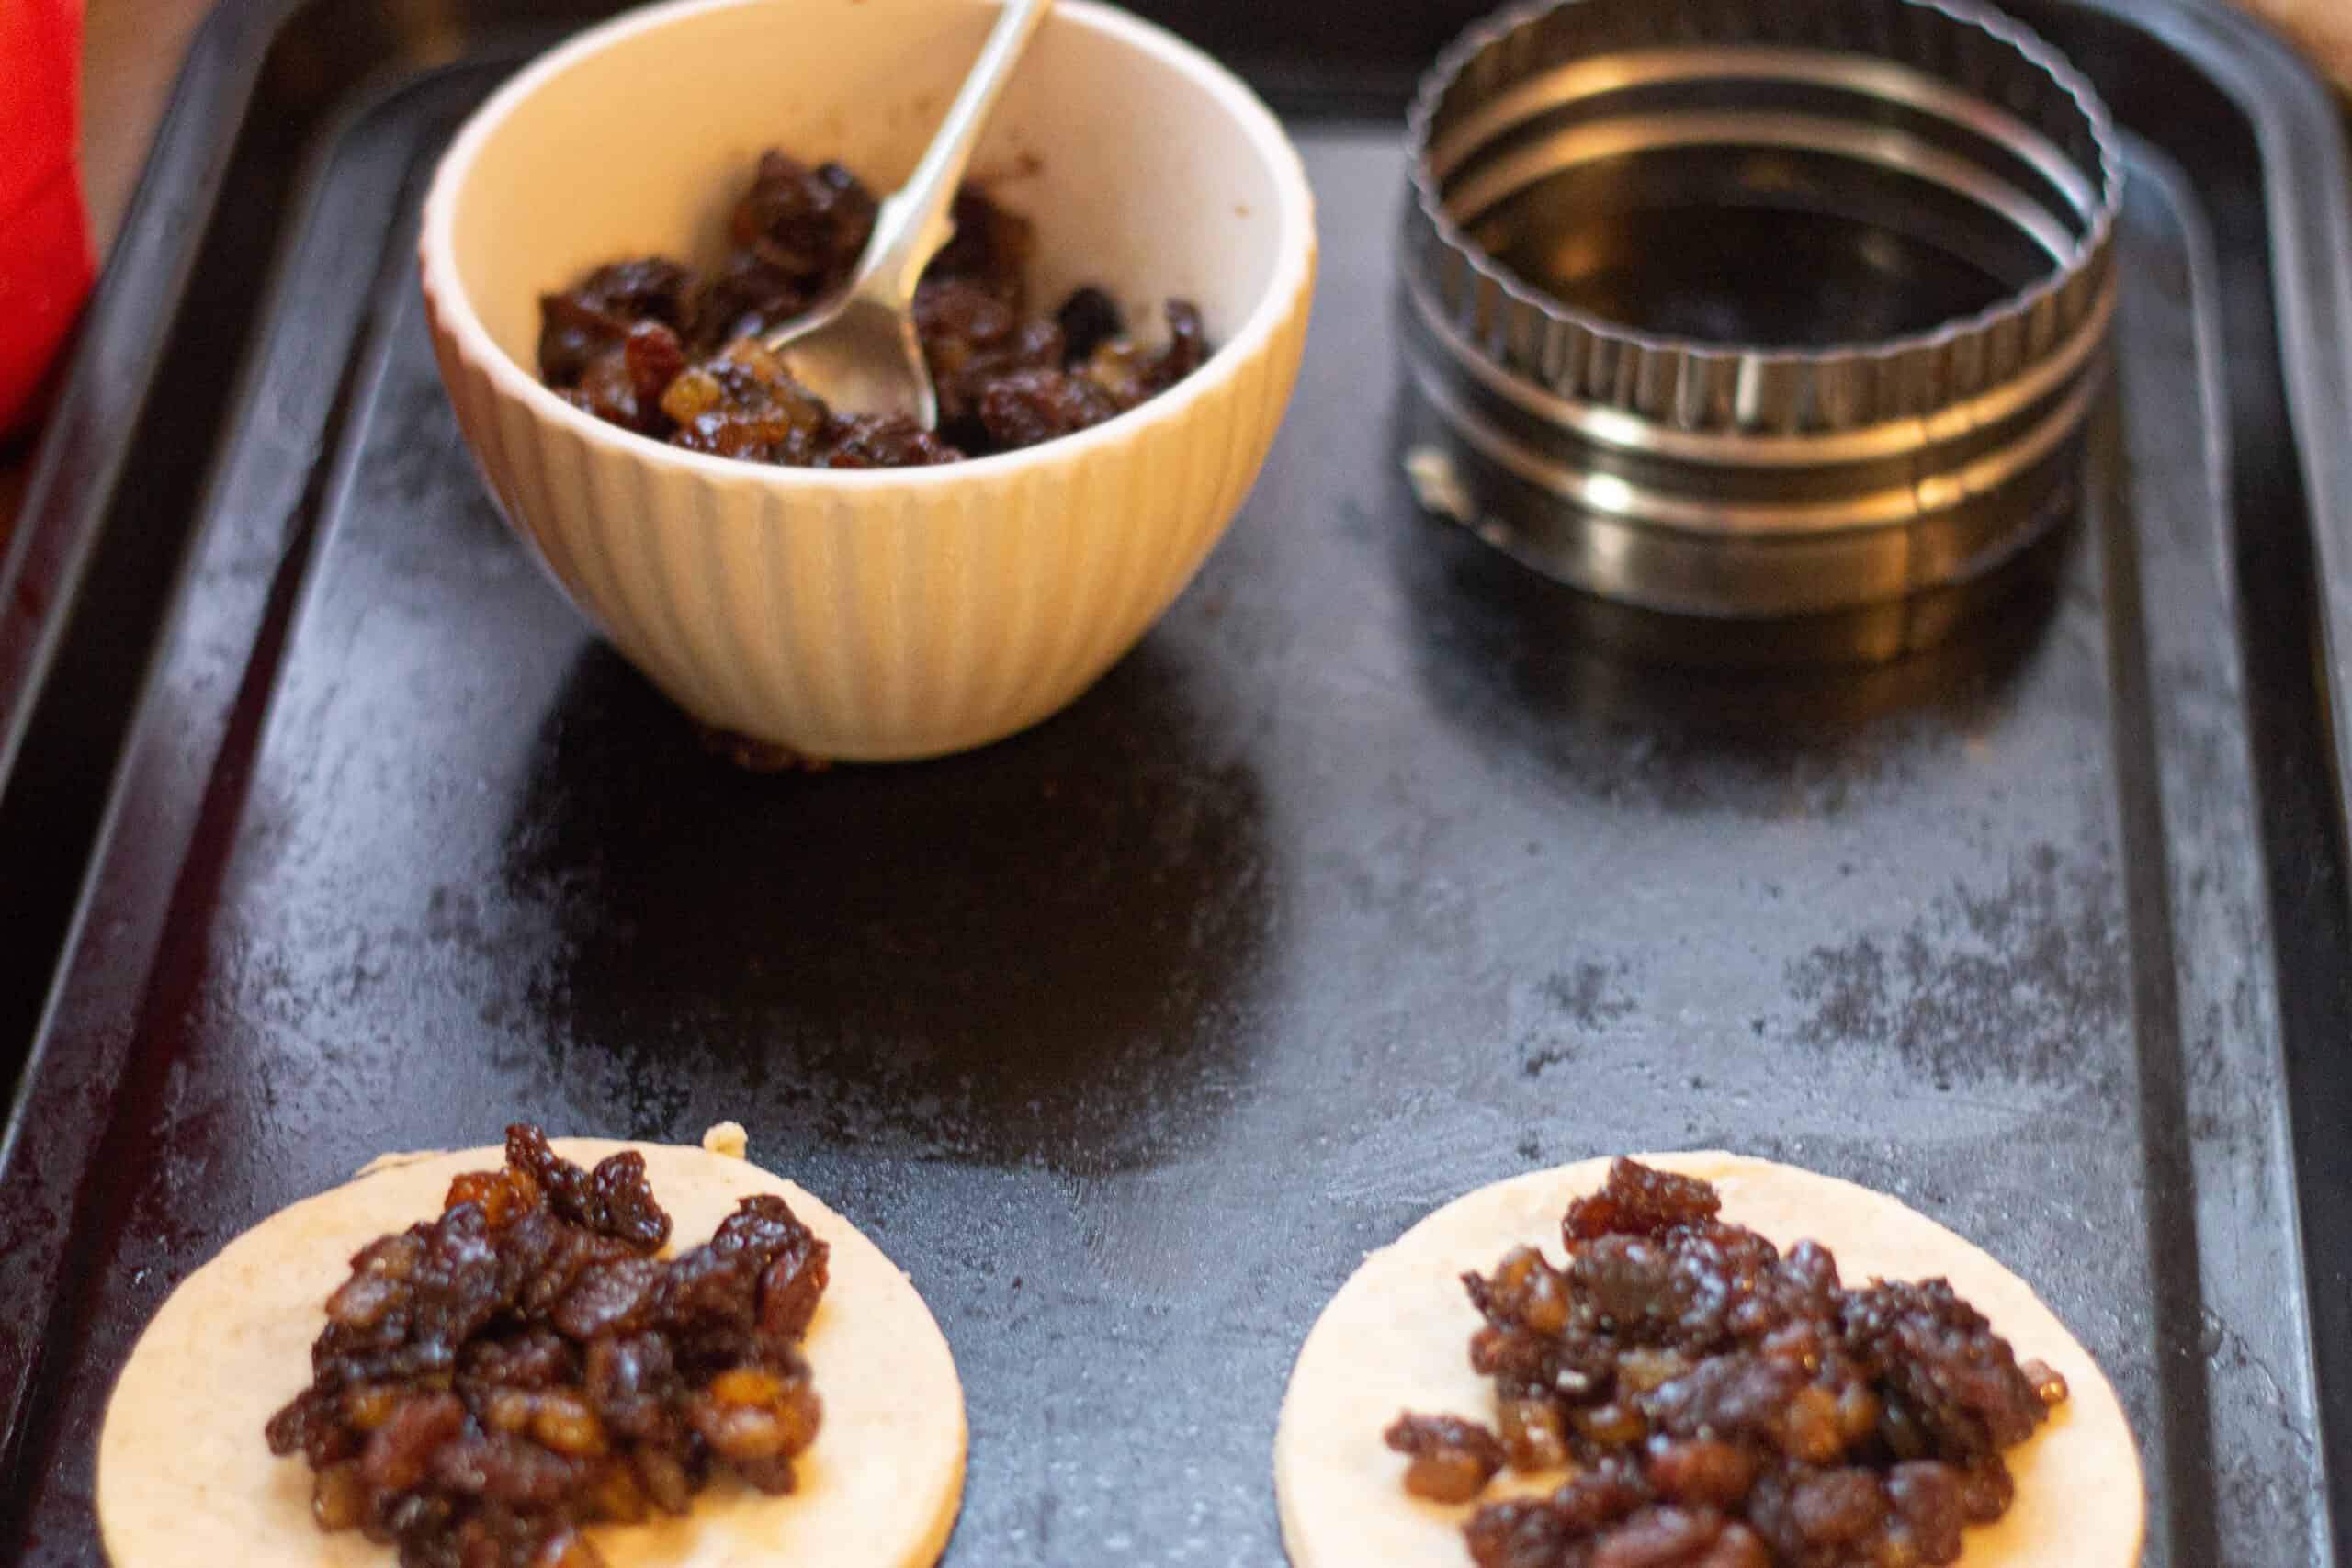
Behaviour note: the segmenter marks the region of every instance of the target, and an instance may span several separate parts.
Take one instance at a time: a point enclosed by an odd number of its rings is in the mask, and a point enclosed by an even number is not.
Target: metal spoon
[[[917,284],[932,258],[954,235],[951,204],[989,112],[1052,0],[1009,0],[919,164],[901,189],[880,203],[872,235],[849,279],[808,311],[766,334],[764,345],[784,356],[793,377],[836,411],[909,414],[926,431],[936,428],[938,403],[911,314]]]

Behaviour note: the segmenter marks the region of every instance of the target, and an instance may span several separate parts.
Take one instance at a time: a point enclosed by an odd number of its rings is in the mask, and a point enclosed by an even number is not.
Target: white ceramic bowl
[[[1071,701],[1136,642],[1192,578],[1253,484],[1295,379],[1317,262],[1311,197],[1295,150],[1261,102],[1214,62],[1161,29],[1088,0],[1063,0],[1039,31],[994,116],[971,172],[1036,225],[1035,299],[1094,280],[1119,298],[1149,342],[1170,295],[1199,303],[1216,354],[1173,389],[1102,425],[1026,450],[927,469],[842,472],[777,468],[685,452],[605,425],[551,394],[535,377],[538,298],[603,261],[661,251],[707,265],[723,248],[725,217],[763,147],[842,161],[884,193],[910,171],[997,13],[993,0],[687,0],[635,11],[554,50],[498,92],[460,131],[428,194],[419,255],[441,371],[464,432],[504,513],[577,604],[635,663],[698,720],[819,759],[906,760],[973,748],[1035,724]]]

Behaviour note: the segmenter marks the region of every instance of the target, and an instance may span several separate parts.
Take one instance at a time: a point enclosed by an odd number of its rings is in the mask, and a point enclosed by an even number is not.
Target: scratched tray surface
[[[408,261],[419,181],[456,120],[509,65],[516,38],[447,28],[296,115],[228,170],[223,204],[277,213],[277,264],[244,314],[182,327],[156,374],[170,389],[197,352],[243,356],[206,483],[144,501],[176,518],[188,564],[119,768],[118,791],[0,1168],[0,1561],[94,1562],[90,1456],[108,1381],[165,1292],[236,1232],[388,1149],[486,1143],[516,1116],[570,1131],[682,1140],[736,1117],[760,1158],[829,1197],[911,1270],[957,1352],[974,1437],[955,1567],[1277,1562],[1268,1453],[1286,1370],[1315,1314],[1363,1253],[1473,1184],[1600,1151],[1726,1145],[1877,1185],[1983,1242],[2033,1282],[2112,1371],[2145,1446],[2155,1564],[2305,1565],[2330,1552],[2315,1375],[2284,1076],[2301,1050],[2277,928],[2323,956],[2343,936],[2312,594],[2311,523],[2279,397],[2250,128],[2188,59],[2132,26],[2049,4],[2034,13],[2133,87],[2118,412],[2053,585],[1938,655],[1879,672],[1747,679],[1644,670],[1582,644],[1567,601],[1414,512],[1392,462],[1391,236],[1403,169],[1385,114],[1295,118],[1327,234],[1325,281],[1296,401],[1261,487],[1197,583],[1139,649],[1065,716],[984,753],[922,767],[753,779],[704,759],[673,713],[571,615],[492,516],[435,379]],[[222,258],[207,254],[189,297],[227,312]],[[2232,504],[2249,471],[2287,494],[2257,517]],[[236,188],[300,153],[309,175],[289,191]],[[220,27],[219,77],[270,33]],[[103,548],[72,614],[107,607]]]

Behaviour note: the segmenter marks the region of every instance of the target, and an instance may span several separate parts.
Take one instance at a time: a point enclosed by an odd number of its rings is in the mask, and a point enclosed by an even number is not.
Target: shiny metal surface
[[[1408,379],[1422,414],[1404,457],[1425,503],[1550,576],[1615,600],[1672,613],[1765,619],[1842,612],[1982,580],[2077,507],[2086,424],[2100,395],[2116,297],[2111,243],[2124,175],[2110,121],[2091,86],[2030,32],[1992,13],[1922,0],[1820,0],[1760,9],[1630,0],[1566,0],[1507,11],[1458,39],[1424,80],[1413,108],[1402,309]]]

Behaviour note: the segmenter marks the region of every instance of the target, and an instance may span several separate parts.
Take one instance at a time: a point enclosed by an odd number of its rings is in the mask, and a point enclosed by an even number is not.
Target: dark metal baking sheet
[[[387,1148],[485,1141],[518,1114],[566,1130],[681,1139],[735,1116],[764,1158],[831,1197],[914,1272],[957,1349],[975,1438],[953,1565],[1278,1562],[1267,1453],[1286,1368],[1315,1313],[1363,1252],[1464,1187],[1537,1164],[1625,1147],[1730,1144],[1882,1186],[1982,1241],[2031,1280],[2113,1371],[2146,1447],[2156,1564],[2272,1568],[2343,1559],[2352,1252],[2343,703],[2352,588],[2344,156],[2325,97],[2278,48],[2242,23],[2132,0],[2019,5],[2099,80],[2132,138],[2120,384],[2093,502],[2040,592],[1935,655],[1878,671],[1742,677],[1647,668],[1594,647],[1583,608],[1416,513],[1392,463],[1394,96],[1464,7],[1376,7],[1351,32],[1282,6],[1207,0],[1154,8],[1266,84],[1291,114],[1323,208],[1326,274],[1298,398],[1261,485],[1199,581],[1141,648],[1069,713],[999,748],[936,765],[758,780],[707,761],[663,704],[578,624],[495,523],[435,381],[408,263],[418,182],[454,122],[520,53],[585,18],[586,0],[313,0],[226,9],[199,41],[48,447],[0,604],[0,1039],[28,1060],[0,1162],[0,1562],[91,1562],[90,1450],[108,1378],[168,1288],[238,1230]]]

